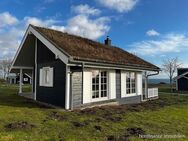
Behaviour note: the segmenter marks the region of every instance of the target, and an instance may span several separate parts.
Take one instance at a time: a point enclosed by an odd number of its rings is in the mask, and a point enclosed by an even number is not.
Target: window
[[[53,87],[53,68],[47,67],[42,67],[44,68],[40,69],[40,86]]]
[[[24,81],[28,81],[28,78],[24,78]]]
[[[136,77],[134,76],[136,76],[135,72],[127,72],[126,75],[126,94],[131,94],[136,93]]]
[[[92,98],[95,99],[99,98],[103,98],[107,97],[107,72],[105,71],[93,70],[92,73]]]

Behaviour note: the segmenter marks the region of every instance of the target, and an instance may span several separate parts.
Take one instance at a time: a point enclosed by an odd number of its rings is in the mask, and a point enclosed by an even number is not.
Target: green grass
[[[107,140],[107,137],[112,136],[116,138],[121,137],[127,133],[127,128],[140,128],[147,134],[159,134],[163,135],[167,134],[174,135],[185,135],[185,138],[175,139],[173,141],[180,140],[188,140],[188,96],[160,95],[160,99],[146,102],[146,103],[134,105],[111,106],[107,106],[98,108],[87,109],[83,111],[66,111],[58,109],[52,109],[41,106],[30,100],[25,99],[17,95],[18,89],[17,85],[12,85],[0,84],[0,141],[58,141],[62,140],[71,141],[90,141],[94,140],[99,141],[103,141]],[[5,127],[11,123],[20,122],[26,122],[35,126],[33,128],[23,129],[21,128],[9,129]],[[141,140],[145,140],[132,135],[128,138],[134,141]],[[27,91],[31,90],[28,85],[23,88]],[[165,140],[163,139],[152,139],[155,140]],[[81,127],[76,127],[75,124],[79,126]],[[164,139],[167,140],[172,140],[174,139]]]

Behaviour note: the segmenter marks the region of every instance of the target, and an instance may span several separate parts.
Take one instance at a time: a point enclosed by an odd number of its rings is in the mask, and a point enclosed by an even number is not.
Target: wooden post
[[[23,71],[24,70],[20,69],[20,74],[19,78],[20,76],[19,87],[19,94],[23,93],[22,92],[22,87],[23,75]]]

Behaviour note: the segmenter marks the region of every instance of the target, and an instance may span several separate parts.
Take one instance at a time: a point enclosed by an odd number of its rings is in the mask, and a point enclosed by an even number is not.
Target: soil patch
[[[117,141],[116,137],[112,135],[111,135],[107,137],[107,141]]]
[[[131,136],[135,136],[144,135],[145,133],[145,131],[141,128],[127,128],[126,131],[127,134]]]
[[[21,122],[16,122],[5,125],[5,128],[9,130],[14,130],[27,129],[31,129],[36,126],[32,124],[28,124],[30,123],[23,121],[19,121]]]
[[[127,128],[124,132],[124,133],[119,136],[117,136],[111,135],[107,137],[107,141],[130,141],[129,137],[132,136],[138,137],[140,135],[144,135],[145,133],[145,131],[141,128],[134,127],[132,128]]]
[[[130,141],[128,136],[115,136],[111,135],[107,137],[107,141]]]
[[[59,140],[60,141],[65,141],[64,137],[61,135],[58,136]]]
[[[98,131],[102,131],[102,127],[97,125],[93,127]]]
[[[98,122],[102,122],[104,119],[100,117],[96,117],[94,121]]]
[[[55,112],[53,112],[49,114],[48,119],[58,120],[59,121],[63,121],[67,119],[67,117],[60,114],[61,113]]]
[[[122,121],[122,118],[119,116],[113,116],[113,114],[105,113],[107,114],[103,114],[102,117],[103,118],[110,121],[114,122],[118,122]]]
[[[81,115],[82,114],[86,114],[95,115],[98,109],[95,107],[93,108],[87,108],[83,110],[80,110]]]
[[[83,127],[88,125],[89,123],[86,121],[82,122],[74,121],[71,123],[76,127]]]
[[[113,122],[118,122],[122,121],[122,118],[120,117],[109,116],[104,118]]]

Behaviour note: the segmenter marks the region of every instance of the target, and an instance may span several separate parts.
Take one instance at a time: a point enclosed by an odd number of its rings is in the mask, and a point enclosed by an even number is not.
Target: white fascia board
[[[187,75],[188,73],[188,72],[186,72],[182,74],[178,76],[177,76],[174,78],[172,79],[176,81],[177,80],[183,77],[187,79],[185,75]]]
[[[105,66],[101,66],[91,65],[84,65],[85,68],[91,68],[104,69],[108,69],[112,70],[113,69],[117,69],[129,71],[142,72],[145,70],[134,69],[130,69],[125,67],[125,68],[114,67],[108,66],[110,67]]]
[[[62,61],[66,64],[68,63],[68,56],[63,53],[61,52],[63,51],[58,50],[55,46],[44,37],[30,25],[27,29],[22,40],[20,45],[18,49],[11,65],[10,72],[13,68],[15,69],[14,65],[19,53],[20,53],[21,50],[26,39],[28,35],[29,34],[31,33],[35,35],[45,46],[49,49]]]
[[[49,49],[57,56],[58,56],[58,58],[66,64],[68,63],[68,56],[63,53],[58,49],[49,41],[42,35],[31,26],[29,27],[29,31],[31,31],[44,45]]]
[[[23,73],[31,79],[33,77],[29,76],[29,75],[30,74],[25,73]]]
[[[27,69],[31,70],[35,68],[31,67],[28,67],[20,66],[12,66],[11,70],[12,69]]]
[[[117,68],[123,70],[129,70],[127,69],[133,70],[146,71],[150,71],[154,72],[158,71],[157,72],[161,70],[150,69],[148,68],[143,69],[145,68],[133,67],[125,65],[121,65],[115,64],[106,63],[102,62],[104,63],[99,62],[85,61],[74,60],[71,58],[69,59],[70,61],[69,65],[80,64],[84,63],[84,66],[93,67],[97,67],[102,68],[100,67],[105,68]]]

